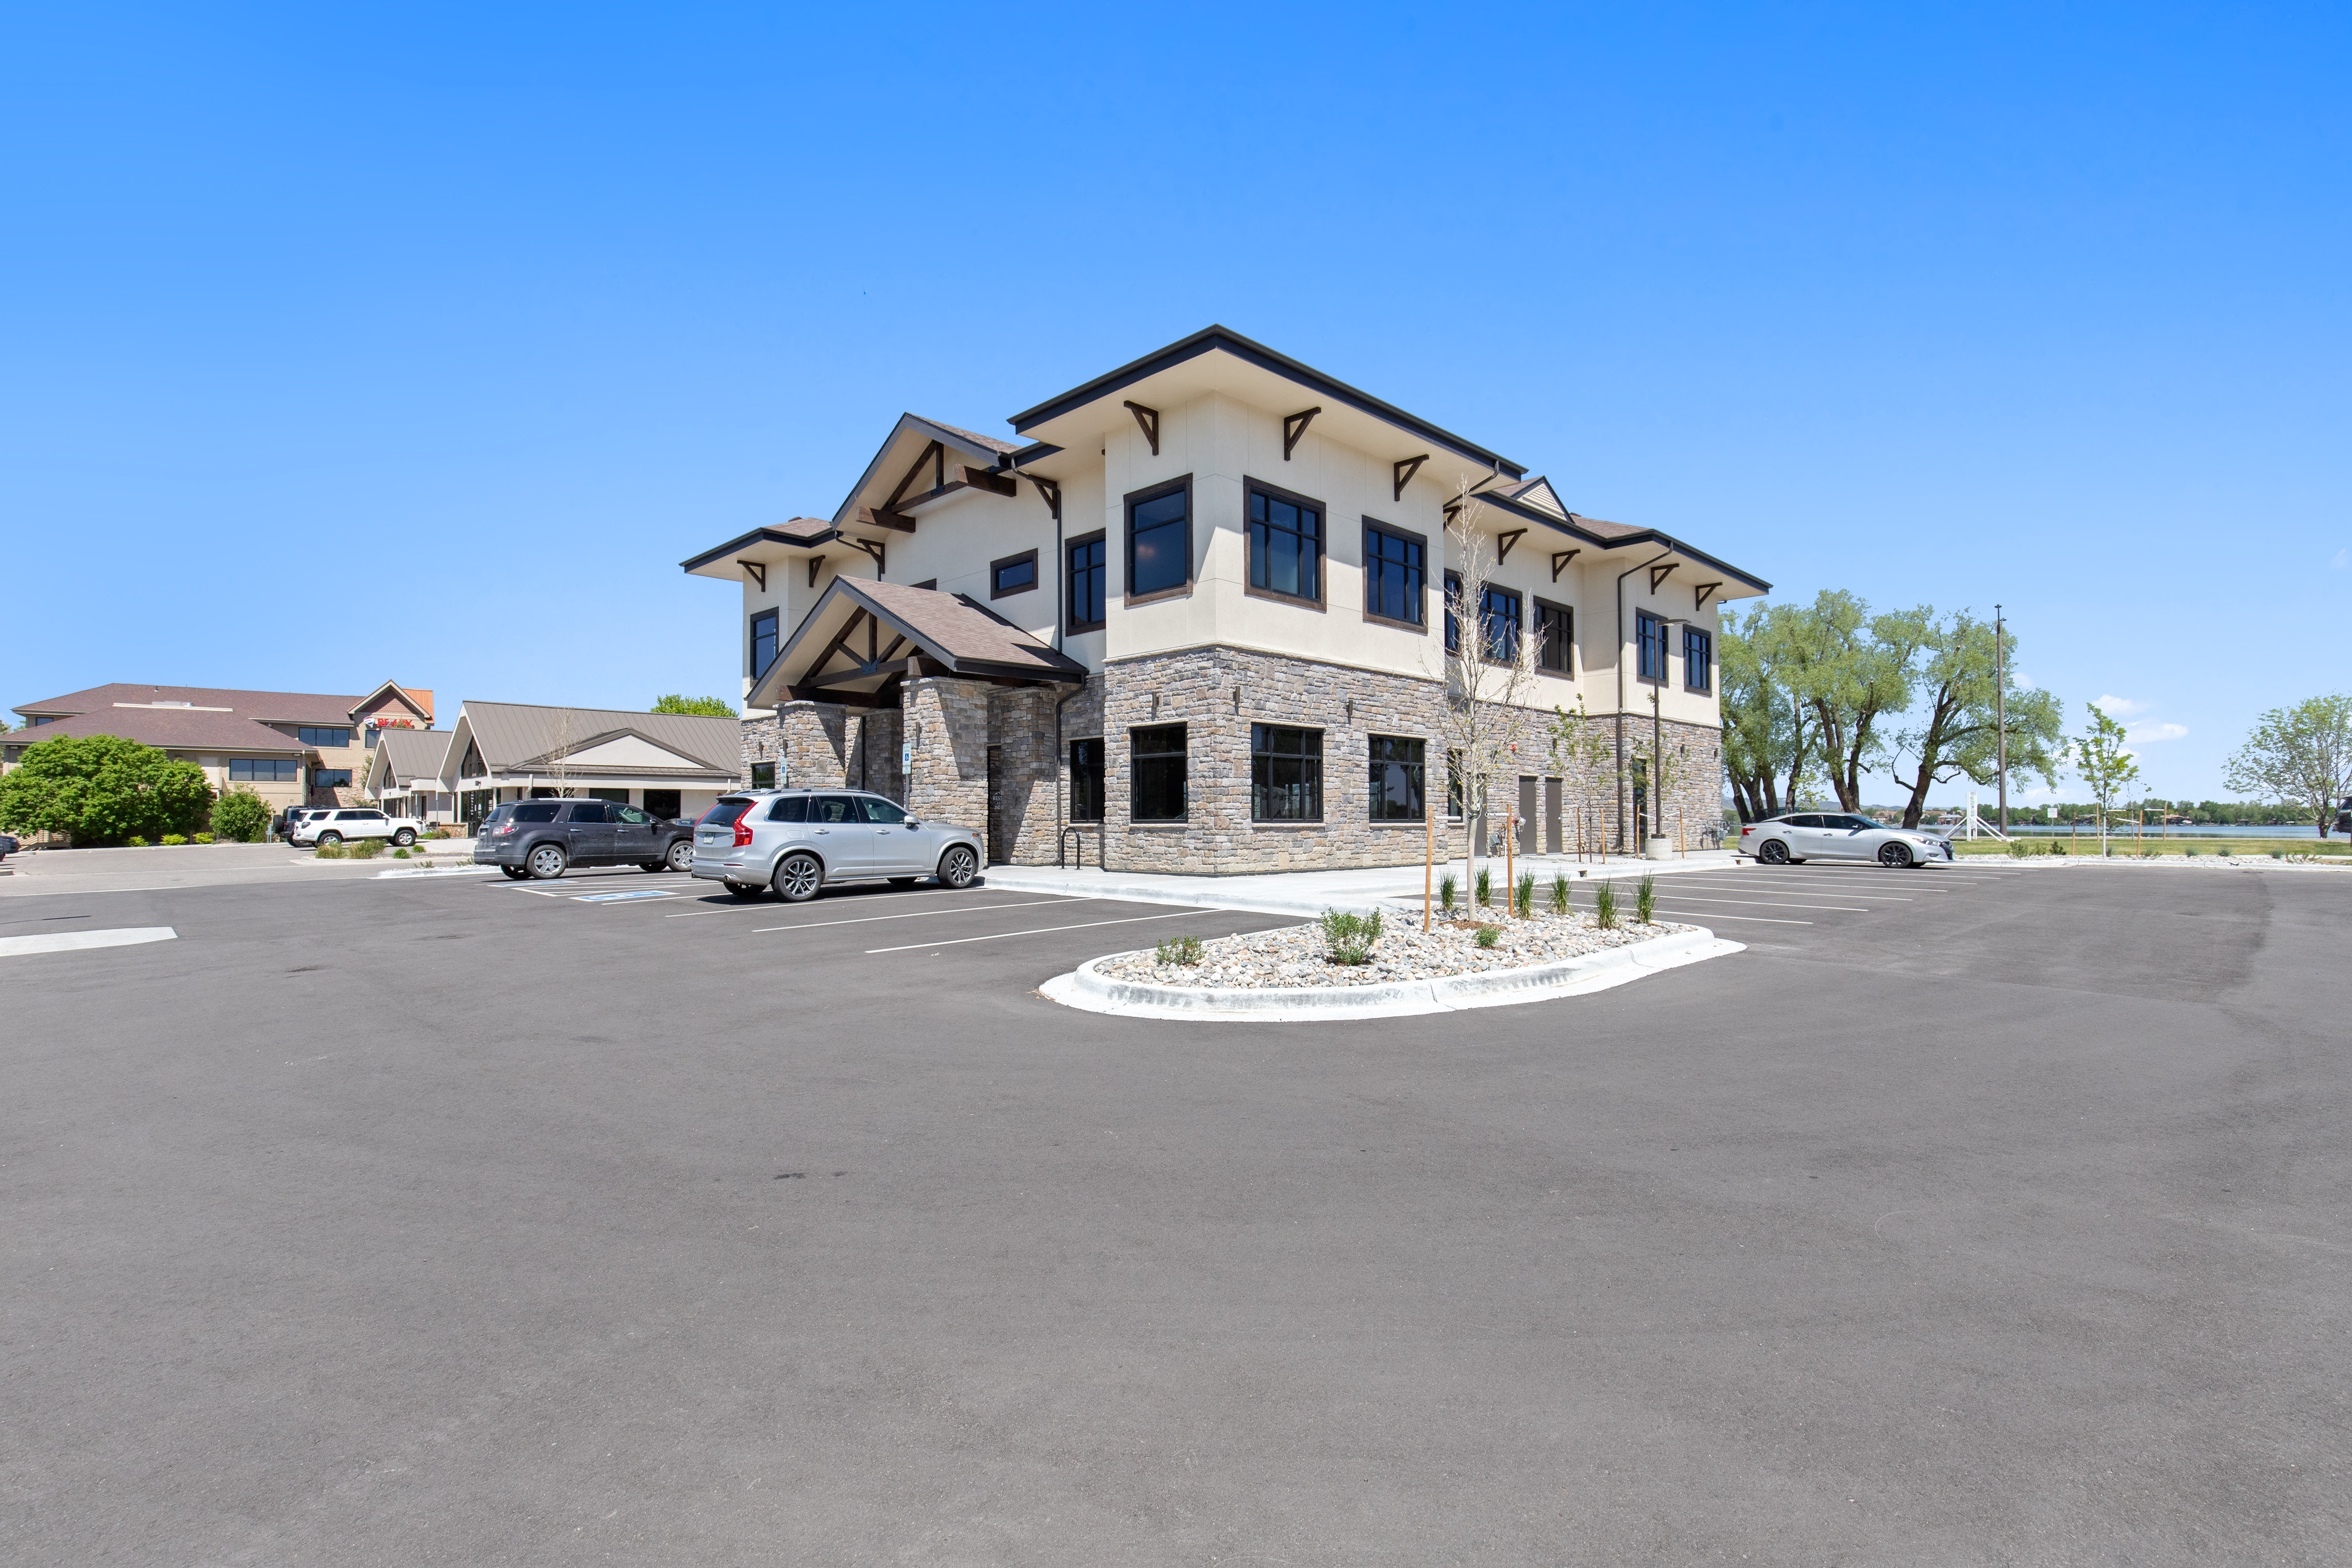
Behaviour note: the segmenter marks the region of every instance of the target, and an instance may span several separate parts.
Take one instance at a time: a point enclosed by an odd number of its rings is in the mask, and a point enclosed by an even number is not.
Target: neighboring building
[[[457,822],[457,797],[442,782],[441,774],[453,733],[448,731],[387,729],[381,735],[361,784],[364,794],[377,801],[389,815],[429,823],[446,824]]]
[[[992,859],[1050,863],[1073,824],[1113,868],[1218,872],[1412,863],[1421,858],[1429,777],[1441,769],[1446,515],[1466,488],[1501,562],[1481,618],[1492,636],[1537,639],[1543,666],[1532,705],[1608,719],[1615,754],[1591,776],[1532,757],[1518,783],[1523,853],[1570,847],[1580,814],[1622,848],[1633,823],[1718,822],[1723,781],[1715,641],[1717,605],[1769,585],[1665,533],[1580,516],[1517,463],[1221,328],[1212,328],[1013,417],[1013,442],[905,415],[834,515],[758,529],[681,563],[686,572],[741,583],[745,777],[859,785],[890,795],[919,815],[986,826]],[[1682,764],[1663,804],[1644,798],[1654,691],[1660,727]]]
[[[388,729],[430,730],[433,721],[433,692],[386,682],[364,697],[127,684],[110,685],[16,707],[29,727],[0,743],[0,766],[15,765],[26,745],[61,735],[110,734],[133,740],[199,764],[216,791],[249,786],[278,811],[293,805],[351,804],[356,800],[379,734]]]
[[[576,796],[635,805],[662,817],[700,816],[721,793],[740,784],[741,743],[739,721],[730,718],[468,701],[461,706],[431,789],[455,796],[457,819],[478,825],[496,803],[535,797]]]

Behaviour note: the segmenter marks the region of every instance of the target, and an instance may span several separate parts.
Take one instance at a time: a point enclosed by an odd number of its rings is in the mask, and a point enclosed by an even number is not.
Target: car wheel
[[[528,875],[527,870],[521,867],[507,865],[502,865],[498,868],[509,879],[524,879]]]
[[[563,875],[567,862],[565,852],[559,847],[550,843],[535,847],[526,858],[526,866],[530,876],[536,879],[556,879]]]
[[[1908,847],[1898,842],[1890,842],[1882,847],[1877,857],[1880,863],[1891,868],[1908,868],[1913,863],[1913,857]]]
[[[939,864],[937,879],[940,884],[950,889],[960,889],[970,886],[978,875],[978,858],[967,846],[951,846],[943,855]]]
[[[821,888],[824,879],[823,868],[815,856],[803,851],[786,856],[775,873],[774,889],[779,898],[787,902],[800,902],[814,898]]]
[[[694,856],[694,847],[691,839],[683,837],[674,841],[666,854],[666,864],[670,870],[684,874],[691,871]]]
[[[750,900],[758,896],[762,889],[730,881],[727,881],[722,884],[728,893],[739,899]]]
[[[416,836],[413,830],[404,828],[395,832],[391,839],[394,845],[400,847],[407,847],[413,846],[416,840]]]
[[[1785,865],[1790,861],[1785,844],[1778,840],[1769,839],[1759,847],[1756,858],[1759,862],[1769,865]]]
[[[340,833],[331,831],[319,835],[315,842],[318,846],[322,847],[342,844],[343,839]]]

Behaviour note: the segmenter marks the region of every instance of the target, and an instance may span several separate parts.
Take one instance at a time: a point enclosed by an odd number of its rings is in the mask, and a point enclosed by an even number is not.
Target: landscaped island
[[[1233,989],[1362,986],[1513,970],[1559,963],[1698,928],[1669,922],[1626,920],[1604,930],[1589,912],[1538,913],[1520,919],[1442,917],[1424,933],[1419,921],[1382,917],[1380,933],[1361,963],[1345,963],[1334,957],[1333,920],[1205,941],[1178,938],[1150,950],[1099,960],[1095,970],[1107,978],[1160,985]],[[1482,945],[1481,930],[1496,933]]]

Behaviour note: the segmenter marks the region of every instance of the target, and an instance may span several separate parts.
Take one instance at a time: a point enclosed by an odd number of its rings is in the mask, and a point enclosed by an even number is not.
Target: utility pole
[[[1996,700],[2000,826],[2004,838],[2008,836],[2009,823],[2006,791],[2005,660],[2005,641],[2000,605],[1996,604]]]

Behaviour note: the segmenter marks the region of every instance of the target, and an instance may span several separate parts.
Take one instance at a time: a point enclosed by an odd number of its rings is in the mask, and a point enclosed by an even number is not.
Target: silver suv
[[[719,881],[737,898],[752,898],[770,888],[784,901],[811,900],[824,883],[884,877],[896,885],[908,885],[928,874],[950,889],[969,887],[981,872],[982,837],[971,829],[915,819],[898,805],[877,795],[855,791],[789,788],[747,791],[722,796],[696,825],[691,876]]]

